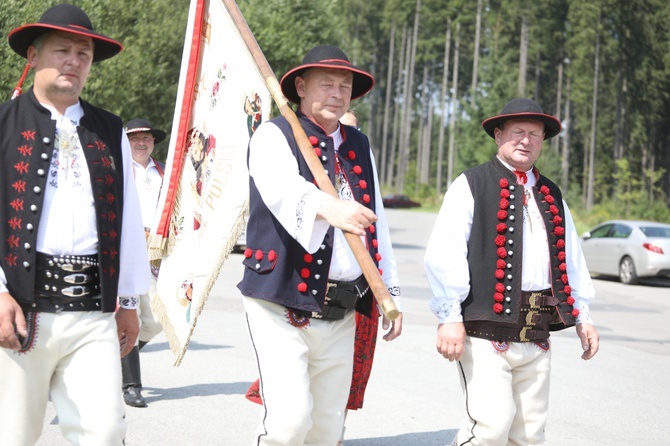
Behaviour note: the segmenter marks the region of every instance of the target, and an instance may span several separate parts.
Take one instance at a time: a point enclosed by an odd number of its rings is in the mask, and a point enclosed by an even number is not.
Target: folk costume
[[[459,373],[466,398],[467,417],[453,444],[492,445],[538,445],[543,443],[547,412],[551,352],[548,334],[583,322],[592,323],[588,303],[595,293],[584,259],[571,215],[558,187],[534,167],[526,172],[518,172],[496,155],[491,161],[466,171],[453,182],[446,194],[427,248],[425,259],[426,271],[433,295],[429,305],[440,323],[463,322],[467,334],[464,352],[459,362]],[[545,122],[546,138],[560,133],[560,124],[530,100],[517,100],[507,105],[501,114],[484,122],[487,133],[493,137],[493,129],[508,119],[538,119]]]
[[[29,326],[29,334],[22,342],[21,351],[0,348],[0,445],[35,444],[41,434],[48,398],[54,402],[64,436],[74,444],[122,444],[126,429],[123,404],[118,392],[121,376],[119,362],[119,342],[114,314],[117,304],[130,309],[137,307],[137,296],[148,289],[148,280],[138,280],[135,274],[148,269],[148,257],[142,246],[141,216],[133,179],[129,144],[124,135],[120,118],[81,100],[61,114],[52,106],[40,103],[31,88],[24,94],[0,106],[0,177],[5,183],[0,190],[0,292],[7,292],[20,304]],[[95,45],[95,60],[102,60],[119,52],[121,44],[94,31],[87,15],[79,8],[69,5],[58,5],[46,11],[37,23],[15,29],[9,36],[10,46],[23,57],[34,39],[47,31],[58,30],[91,37]],[[90,386],[92,375],[100,385]]]
[[[147,403],[141,393],[142,388],[140,358],[139,352],[147,343],[162,331],[162,326],[153,313],[151,306],[151,295],[156,293],[156,282],[160,266],[151,265],[151,273],[153,277],[150,293],[140,295],[139,300],[138,314],[140,322],[140,332],[138,338],[138,343],[129,354],[121,358],[122,370],[122,385],[124,400],[127,405],[135,407],[146,407]],[[140,203],[145,236],[149,235],[154,220],[164,173],[164,164],[150,156],[146,168],[141,164],[133,160],[133,170]],[[153,136],[155,145],[166,139],[166,133],[159,129],[154,128],[149,121],[142,119],[134,119],[126,122],[125,133],[130,138],[133,133],[147,132]]]
[[[243,294],[249,329],[258,362],[260,377],[260,396],[264,404],[264,416],[257,432],[257,445],[284,445],[289,444],[334,445],[340,438],[354,367],[354,340],[357,314],[375,318],[373,297],[341,230],[333,228],[325,220],[315,219],[318,209],[328,196],[314,185],[314,179],[302,157],[288,122],[281,117],[260,126],[251,138],[249,150],[250,204],[243,278],[238,287]],[[334,183],[341,199],[357,201],[375,212],[379,220],[368,228],[363,240],[395,300],[399,296],[397,276],[373,158],[367,137],[352,127],[341,125],[331,134],[299,112],[299,120],[324,168]],[[297,103],[293,78],[311,67],[321,66],[333,57],[318,57],[310,61],[318,47],[306,56],[301,66],[287,73],[281,83],[284,96]],[[366,80],[357,82],[355,74],[352,98],[365,94],[372,86],[371,76],[350,64],[342,52],[333,46],[327,48],[337,52],[337,68],[350,69]]]

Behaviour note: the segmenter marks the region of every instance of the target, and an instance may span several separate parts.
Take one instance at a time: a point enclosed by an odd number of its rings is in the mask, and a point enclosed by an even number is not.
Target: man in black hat
[[[41,434],[48,398],[54,403],[63,435],[74,444],[122,445],[126,433],[125,408],[118,391],[121,380],[120,357],[132,350],[139,330],[136,311],[138,295],[148,292],[149,272],[138,199],[134,183],[129,144],[120,118],[79,99],[93,63],[112,57],[123,49],[120,43],[95,31],[86,13],[73,5],[56,5],[45,12],[37,22],[17,28],[9,33],[10,48],[25,58],[34,72],[34,85],[24,94],[0,106],[0,214],[3,222],[0,226],[0,435],[0,445],[34,445]]]
[[[152,156],[155,144],[162,142],[166,137],[166,133],[159,129],[154,128],[149,121],[142,119],[133,119],[126,124],[125,131],[130,143],[136,185],[141,207],[145,236],[148,237],[153,223],[164,174],[164,164]],[[138,313],[140,322],[140,331],[137,344],[129,354],[122,358],[122,385],[124,401],[127,405],[135,407],[147,407],[147,403],[142,394],[140,359],[139,351],[162,330],[162,326],[152,312],[150,294],[141,294],[139,301]],[[158,272],[158,267],[152,265],[151,272],[157,280]],[[155,294],[155,279],[151,283],[151,294]]]
[[[359,235],[382,273],[382,277],[394,299],[399,297],[398,281],[387,221],[384,215],[375,166],[367,137],[353,127],[339,125],[339,120],[348,109],[351,100],[363,96],[372,88],[374,81],[370,74],[352,65],[340,48],[321,44],[308,52],[301,65],[288,72],[281,80],[282,91],[288,100],[298,105],[298,118],[315,151],[339,193],[339,200],[319,190],[314,184],[314,178],[301,154],[288,121],[282,117],[261,125],[253,135],[249,144],[250,203],[244,276],[238,286],[242,293],[249,328],[259,367],[264,414],[257,433],[257,445],[335,445],[340,438],[353,371],[355,311],[371,316],[373,297],[358,265],[344,238],[344,231]],[[391,340],[400,335],[403,319],[399,316],[383,339]]]
[[[425,256],[425,267],[433,295],[429,306],[439,321],[436,351],[451,361],[457,361],[466,400],[467,417],[453,444],[484,445],[538,445],[543,443],[548,403],[551,350],[549,342],[549,332],[575,326],[583,348],[582,359],[588,360],[598,352],[599,336],[593,325],[588,305],[595,293],[582,253],[572,217],[558,187],[540,173],[534,164],[540,154],[543,141],[561,133],[560,121],[544,112],[538,104],[528,99],[514,99],[505,106],[500,114],[483,122],[484,130],[496,141],[498,154],[489,162],[466,171],[455,180],[445,195]]]

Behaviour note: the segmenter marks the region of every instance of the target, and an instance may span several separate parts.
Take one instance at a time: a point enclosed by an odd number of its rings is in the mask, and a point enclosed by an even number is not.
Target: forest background
[[[546,143],[537,165],[541,172],[561,186],[581,231],[608,218],[646,219],[670,223],[670,3],[664,0],[241,0],[237,3],[278,78],[297,63],[315,44],[328,43],[342,47],[354,64],[371,72],[377,81],[373,92],[353,104],[363,131],[371,138],[384,193],[404,193],[423,203],[423,209],[437,209],[449,184],[462,170],[491,159],[497,147],[481,128],[481,121],[498,113],[512,97],[529,97],[563,122],[564,132]],[[69,0],[87,11],[97,31],[121,41],[126,49],[117,57],[94,65],[82,98],[120,115],[125,121],[138,117],[149,119],[157,128],[171,130],[189,4],[189,0]],[[6,44],[7,33],[19,25],[35,22],[48,7],[61,2],[46,0],[5,0],[0,11],[0,28],[5,40],[0,46],[0,98],[9,99],[26,63]],[[167,154],[167,141],[155,149],[159,159]],[[29,74],[25,88],[33,83]]]

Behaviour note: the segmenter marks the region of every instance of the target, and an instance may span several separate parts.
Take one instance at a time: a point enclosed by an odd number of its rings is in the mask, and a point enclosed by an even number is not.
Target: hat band
[[[82,30],[92,32],[93,30],[84,26],[73,24],[69,24],[66,26],[73,28],[81,29]]]
[[[337,62],[344,63],[348,65],[352,65],[351,64],[348,60],[342,59],[325,59],[318,62],[316,63],[320,63]]]
[[[149,132],[153,129],[144,127],[145,128],[138,128],[128,129],[127,128],[126,133],[135,132]]]

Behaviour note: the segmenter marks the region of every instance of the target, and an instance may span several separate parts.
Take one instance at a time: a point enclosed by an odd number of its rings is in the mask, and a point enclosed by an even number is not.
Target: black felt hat
[[[37,23],[23,25],[11,31],[8,37],[10,47],[18,54],[27,58],[27,50],[39,36],[49,31],[62,31],[92,38],[94,45],[93,62],[101,61],[112,57],[120,52],[123,48],[122,44],[115,40],[94,31],[92,24],[87,14],[79,7],[67,4],[61,4],[53,7],[44,12]]]
[[[372,75],[364,70],[351,64],[345,53],[340,49],[331,45],[318,45],[309,51],[303,59],[301,64],[287,72],[282,78],[280,83],[283,94],[290,101],[296,104],[300,104],[300,98],[297,93],[295,85],[295,78],[301,75],[307,70],[311,68],[320,68],[343,69],[353,72],[353,77],[352,94],[351,99],[359,98],[369,92],[374,87],[374,79]]]
[[[482,122],[482,126],[489,136],[494,137],[494,129],[500,126],[506,121],[514,119],[529,120],[538,120],[545,124],[545,140],[553,137],[557,135],[561,132],[561,124],[559,120],[551,115],[545,114],[540,106],[533,100],[522,98],[516,98],[508,102],[503,108],[499,115],[489,118]]]
[[[149,121],[142,119],[133,119],[126,123],[125,130],[126,134],[129,135],[135,133],[143,132],[147,132],[151,134],[154,138],[154,143],[157,144],[163,141],[166,137],[166,132],[154,128]]]

